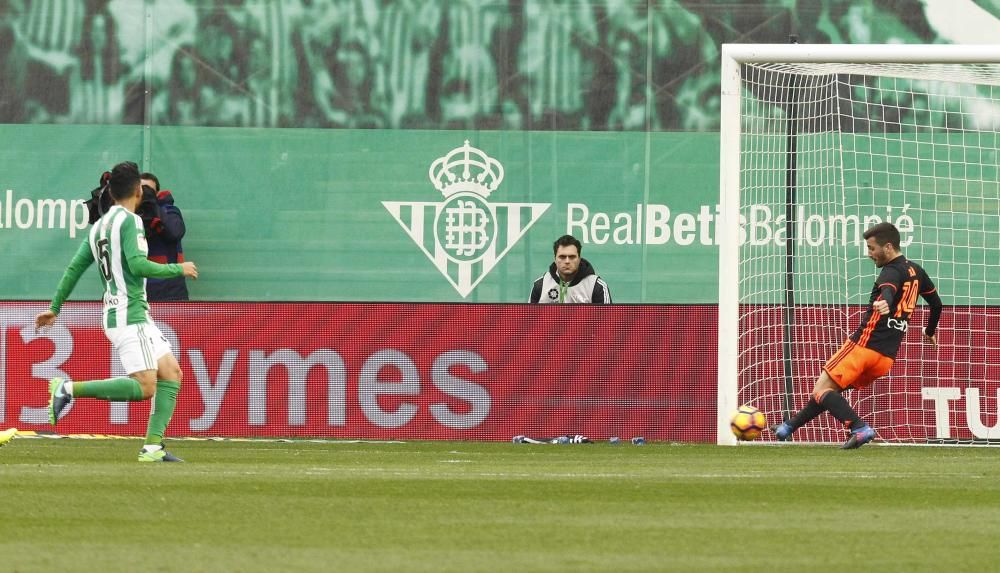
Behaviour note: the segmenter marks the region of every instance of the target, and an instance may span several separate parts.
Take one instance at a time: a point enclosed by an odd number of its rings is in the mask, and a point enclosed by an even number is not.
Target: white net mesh
[[[1000,175],[1000,65],[834,64],[742,64],[740,184],[741,218],[738,385],[738,400],[768,411],[771,423],[803,406],[824,363],[856,327],[878,271],[866,256],[863,230],[886,219],[900,228],[902,252],[925,268],[936,283],[945,305],[936,348],[922,344],[919,332],[928,317],[922,305],[914,315],[891,374],[866,389],[848,394],[848,399],[884,440],[911,443],[1000,440],[997,407],[1000,391]],[[846,434],[827,413],[797,432],[796,440],[841,442]]]

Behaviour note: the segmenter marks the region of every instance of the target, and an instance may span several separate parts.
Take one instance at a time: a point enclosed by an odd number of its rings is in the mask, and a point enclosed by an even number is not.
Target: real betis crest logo
[[[431,164],[428,174],[433,185],[444,197],[443,202],[406,202],[382,201],[386,208],[442,274],[447,278],[462,297],[467,297],[484,278],[549,207],[547,203],[507,203],[489,202],[488,198],[497,191],[504,177],[504,169],[500,162],[466,142],[462,146],[451,151]]]

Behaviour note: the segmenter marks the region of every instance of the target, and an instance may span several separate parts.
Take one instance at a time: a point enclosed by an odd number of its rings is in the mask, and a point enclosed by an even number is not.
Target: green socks
[[[160,380],[157,384],[157,389],[154,396],[147,428],[147,433],[145,444],[158,445],[162,442],[165,431],[172,417],[180,387],[180,383],[176,381]]]
[[[73,383],[72,392],[74,398],[94,398],[110,401],[143,401],[142,388],[137,380],[127,377],[112,379]],[[180,387],[180,381],[158,380],[156,386],[156,392],[153,398],[147,429],[146,444],[154,444],[158,445],[162,442],[164,433],[172,417]]]
[[[122,377],[112,379],[73,383],[72,395],[76,398],[94,398],[111,401],[138,401],[143,400],[142,390],[138,381],[128,377]]]

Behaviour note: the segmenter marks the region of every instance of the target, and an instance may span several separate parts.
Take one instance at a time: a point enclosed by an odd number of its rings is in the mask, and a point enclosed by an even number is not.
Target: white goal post
[[[743,403],[764,410],[771,425],[801,409],[825,361],[856,328],[878,272],[864,249],[863,231],[876,222],[891,221],[901,230],[901,251],[929,271],[945,304],[935,347],[923,344],[919,332],[928,315],[922,304],[914,314],[892,372],[869,387],[844,394],[885,444],[1000,444],[1000,45],[728,45],[722,47],[720,177],[718,353],[718,444],[736,444],[728,425],[731,413]],[[794,441],[824,443],[844,441],[846,434],[826,412],[794,434]]]

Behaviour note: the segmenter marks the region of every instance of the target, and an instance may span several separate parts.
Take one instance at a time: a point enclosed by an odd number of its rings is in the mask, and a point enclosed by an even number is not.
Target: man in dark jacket
[[[153,173],[141,173],[143,196],[138,212],[143,220],[148,247],[148,258],[152,261],[162,264],[185,262],[181,241],[186,231],[181,211],[174,205],[174,198],[169,190],[161,190],[158,178]],[[183,277],[167,279],[147,279],[147,297],[149,301],[185,301],[189,298],[186,284]]]
[[[555,241],[553,247],[555,259],[547,272],[534,281],[529,300],[530,303],[584,303],[607,304],[613,303],[607,284],[597,275],[592,266],[587,260],[580,257],[581,243],[572,235],[564,235]]]

